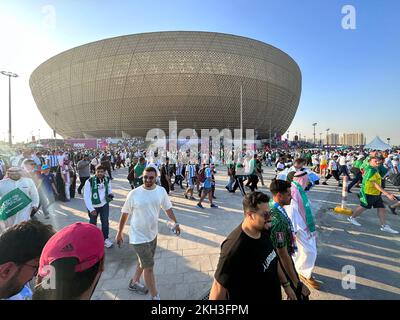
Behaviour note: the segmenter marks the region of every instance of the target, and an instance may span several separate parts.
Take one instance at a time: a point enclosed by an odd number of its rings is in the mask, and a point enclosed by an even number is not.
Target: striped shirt
[[[58,162],[58,156],[56,155],[49,155],[48,158],[48,165],[51,167],[57,167],[59,163]]]
[[[188,177],[186,178],[190,179],[194,177],[195,177],[196,173],[194,172],[196,172],[195,167],[194,165],[188,165],[186,169],[186,172],[188,172]]]

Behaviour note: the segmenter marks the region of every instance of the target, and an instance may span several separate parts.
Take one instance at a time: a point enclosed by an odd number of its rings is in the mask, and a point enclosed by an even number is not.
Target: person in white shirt
[[[338,169],[338,165],[337,161],[338,159],[338,155],[334,155],[332,159],[329,162],[328,169],[328,173],[326,177],[324,182],[322,182],[323,185],[327,185],[327,181],[333,176],[337,181],[338,182],[338,186],[341,187],[342,185],[340,181],[339,173]]]
[[[96,154],[95,159],[94,157],[91,161],[91,172],[93,173],[95,172],[95,168],[100,164],[100,158],[99,154]]]
[[[121,216],[119,224],[119,230],[116,237],[116,241],[120,247],[123,242],[123,230],[129,215],[132,214],[129,233],[129,241],[133,246],[136,252],[138,259],[138,264],[135,273],[128,286],[129,289],[138,293],[147,294],[149,290],[153,300],[160,300],[155,281],[154,272],[153,273],[155,251],[157,243],[158,227],[158,221],[160,209],[163,209],[168,217],[174,222],[173,230],[178,236],[180,233],[180,228],[172,209],[172,204],[164,188],[156,185],[155,183],[157,172],[153,167],[146,167],[144,173],[144,184],[130,191],[121,212]],[[145,286],[139,282],[142,274],[144,275]]]
[[[313,166],[312,171],[317,172],[315,173],[319,173],[320,170],[319,165],[320,165],[319,154],[313,154],[312,157],[312,164]]]
[[[97,224],[97,219],[100,214],[102,229],[104,240],[104,244],[106,248],[111,248],[113,245],[112,241],[109,238],[109,202],[115,197],[112,193],[112,189],[111,182],[109,177],[105,176],[105,172],[106,168],[100,165],[96,166],[96,174],[90,178],[85,182],[84,189],[84,201],[89,215],[90,223],[96,226]]]
[[[346,154],[341,154],[340,158],[339,156],[339,162],[338,160],[339,166],[339,176],[343,174],[343,175],[347,176],[348,179],[351,180],[351,178],[349,174],[349,171],[347,165],[347,154],[345,153]]]
[[[0,208],[2,209],[0,212],[0,234],[6,230],[7,228],[22,222],[27,221],[37,212],[39,205],[39,196],[38,191],[32,179],[28,178],[22,177],[22,169],[19,167],[12,167],[7,170],[7,178],[0,181]],[[18,206],[18,211],[14,208]]]

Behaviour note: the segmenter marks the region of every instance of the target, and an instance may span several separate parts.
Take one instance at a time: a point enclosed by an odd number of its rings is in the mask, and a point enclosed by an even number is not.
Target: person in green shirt
[[[358,156],[356,161],[353,164],[351,171],[353,173],[354,177],[350,184],[348,185],[347,190],[348,193],[352,193],[351,190],[353,186],[357,184],[358,185],[362,180],[362,175],[361,168],[363,164],[363,159],[364,161],[365,156],[361,154],[361,155]]]
[[[356,226],[362,226],[356,219],[359,216],[367,209],[376,208],[381,225],[380,230],[386,232],[393,234],[398,234],[399,232],[393,229],[388,225],[386,224],[385,217],[385,208],[382,197],[382,193],[389,199],[393,201],[397,198],[392,194],[388,192],[381,186],[382,182],[382,177],[378,169],[382,162],[382,159],[378,157],[370,157],[369,161],[369,165],[365,168],[360,196],[360,204],[348,219],[349,222]]]
[[[145,164],[145,158],[141,157],[139,160],[139,162],[134,168],[134,187],[136,188],[142,185],[143,183],[143,174],[145,167],[144,162]]]
[[[278,255],[284,270],[289,279],[291,286],[295,292],[298,300],[308,300],[310,292],[307,286],[300,281],[298,273],[296,271],[294,262],[291,255],[297,250],[295,237],[295,233],[292,222],[283,207],[291,204],[291,183],[285,180],[273,179],[270,185],[270,190],[273,196],[273,200],[268,204],[271,209],[272,223],[270,234],[273,245]]]

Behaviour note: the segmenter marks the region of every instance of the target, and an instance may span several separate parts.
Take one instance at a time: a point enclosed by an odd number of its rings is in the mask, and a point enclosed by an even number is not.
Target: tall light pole
[[[315,146],[316,141],[315,140],[315,128],[317,124],[318,123],[314,123],[312,124],[314,128],[314,135],[313,133],[314,137],[313,142]]]
[[[18,75],[14,73],[6,71],[0,71],[0,73],[6,76],[8,76],[9,80],[9,145],[11,148],[12,144],[12,130],[11,113],[11,77],[15,77],[14,78],[18,77]]]
[[[57,112],[54,112],[55,121],[54,124],[54,133],[53,131],[54,135],[54,147],[56,150],[56,126],[57,114],[58,116]]]
[[[329,147],[328,138],[328,133],[330,129],[328,129],[330,128],[326,129],[326,133],[327,131],[326,136],[326,143]]]
[[[241,82],[240,91],[240,148],[241,148],[240,152],[244,151],[243,150],[243,114],[243,81]]]
[[[390,142],[391,138],[389,138],[391,137],[387,138],[388,143],[390,146]]]
[[[320,137],[320,143],[319,143],[321,147],[322,145],[322,132],[319,133]]]

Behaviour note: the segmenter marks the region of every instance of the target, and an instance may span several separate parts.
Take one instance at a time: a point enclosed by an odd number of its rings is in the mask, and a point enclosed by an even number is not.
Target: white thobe
[[[7,228],[20,223],[24,221],[30,220],[30,216],[32,207],[38,208],[39,204],[39,196],[38,191],[32,179],[23,177],[16,181],[9,179],[5,179],[0,181],[0,198],[15,189],[18,188],[28,196],[32,201],[28,206],[18,212],[18,213],[4,221],[0,220],[0,234],[4,232]]]
[[[304,220],[298,210],[298,203],[292,199],[291,205],[283,207],[287,213],[293,224],[294,230],[296,234],[296,243],[299,250],[293,254],[292,257],[294,261],[297,272],[305,278],[310,279],[311,277],[313,268],[314,268],[317,255],[316,238],[315,234],[313,235],[307,230],[307,226]]]

